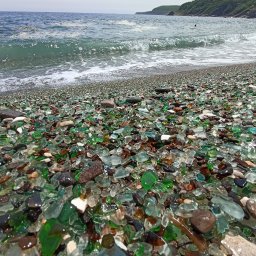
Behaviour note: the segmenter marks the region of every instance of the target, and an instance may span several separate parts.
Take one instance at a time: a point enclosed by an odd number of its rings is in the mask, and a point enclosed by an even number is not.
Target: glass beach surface
[[[256,71],[254,63],[214,67],[200,67],[200,60],[194,70],[176,72],[171,63],[159,71],[118,77],[114,79],[93,80],[88,83],[55,86],[49,85],[28,86],[15,84],[15,89],[2,90],[0,98],[0,253],[4,255],[181,255],[225,255],[229,254],[254,255],[255,250],[256,206],[256,196],[255,105]],[[201,46],[191,51],[203,52],[207,47]],[[250,58],[244,53],[243,58],[253,62],[253,54]],[[236,63],[245,62],[240,58]],[[187,67],[180,65],[181,70]]]

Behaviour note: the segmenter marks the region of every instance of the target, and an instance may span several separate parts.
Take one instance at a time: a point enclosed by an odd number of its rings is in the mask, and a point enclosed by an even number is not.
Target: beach
[[[214,67],[167,74],[116,80],[109,82],[95,82],[84,85],[55,88],[46,88],[6,92],[0,94],[0,236],[1,244],[0,253],[6,255],[81,255],[254,255],[256,239],[256,157],[255,146],[256,124],[256,63]]]

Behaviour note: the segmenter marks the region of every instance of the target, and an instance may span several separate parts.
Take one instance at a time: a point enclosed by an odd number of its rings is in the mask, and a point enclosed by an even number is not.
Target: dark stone
[[[148,233],[147,231],[144,235],[145,242],[150,244],[154,246],[161,246],[165,244],[164,240],[158,235],[150,231]]]
[[[4,195],[0,196],[0,205],[3,204],[7,203],[9,200],[9,196],[7,195]]]
[[[104,100],[101,102],[101,106],[105,108],[114,108],[115,107],[115,103],[114,100],[110,100],[112,99],[108,100]]]
[[[17,151],[20,150],[28,149],[26,148],[28,147],[24,144],[18,144],[14,146],[13,149]]]
[[[101,161],[95,161],[91,166],[82,173],[81,174],[79,178],[79,183],[86,183],[91,180],[103,173],[103,165]]]
[[[127,215],[126,214],[127,223],[133,226],[134,226],[134,227],[136,231],[137,232],[145,228],[144,227],[144,226],[142,222],[131,217]]]
[[[175,173],[177,171],[174,167],[166,165],[163,165],[163,168],[164,172]]]
[[[162,87],[164,88],[156,88],[155,91],[157,93],[167,93],[171,91],[171,89],[170,88],[166,88]]]
[[[6,160],[0,157],[0,167],[6,164]]]
[[[194,211],[191,219],[191,223],[193,227],[194,228],[198,231],[202,233],[207,233],[212,230],[215,224],[216,220],[215,216],[209,211],[207,210],[196,210],[198,211]]]
[[[102,244],[101,242],[102,247],[109,249],[113,247],[115,243],[115,242],[114,238],[112,234],[106,234],[108,235],[104,235],[102,239]]]
[[[13,147],[2,147],[1,150],[3,152],[9,152],[13,150]]]
[[[231,164],[227,163],[222,163],[218,166],[218,170],[219,169],[217,174],[218,178],[222,178],[221,179],[231,175],[233,174],[233,166],[232,168]]]
[[[17,190],[16,191],[17,194],[22,194],[29,191],[31,186],[31,184],[27,181],[25,181],[23,186]]]
[[[126,99],[126,102],[129,103],[134,104],[138,103],[142,101],[142,98],[140,97],[130,97]]]
[[[246,186],[247,182],[248,181],[244,178],[236,178],[235,177],[234,182],[238,187],[243,188]]]
[[[30,208],[40,208],[42,205],[42,201],[40,195],[40,193],[36,192],[28,199],[27,204],[27,206]]]
[[[0,184],[3,184],[8,181],[11,177],[11,176],[6,175],[4,176],[0,176]]]
[[[2,120],[6,118],[14,118],[22,116],[24,116],[24,113],[23,113],[19,111],[8,109],[1,109],[0,112],[0,119]]]
[[[133,199],[137,206],[143,206],[144,201],[142,197],[137,193],[134,193],[133,195]]]
[[[65,173],[61,173],[61,174],[58,178],[60,185],[65,186],[63,187],[67,187],[73,185],[75,182],[74,178],[73,178],[69,172],[63,172]]]
[[[32,209],[28,209],[27,214],[27,218],[32,222],[38,221],[37,220],[38,218],[42,212],[41,208],[30,208]]]
[[[9,226],[9,223],[8,223],[11,217],[10,214],[7,213],[1,216],[0,217],[0,228],[5,229]]]
[[[252,200],[248,200],[246,204],[246,207],[252,217],[256,219],[256,201]]]
[[[239,165],[242,167],[244,167],[246,169],[251,167],[244,161],[238,158],[235,159],[235,160],[238,164]]]
[[[31,248],[37,244],[37,240],[36,237],[32,236],[28,236],[24,237],[23,236],[20,240],[19,238],[18,244],[21,249],[25,250]]]

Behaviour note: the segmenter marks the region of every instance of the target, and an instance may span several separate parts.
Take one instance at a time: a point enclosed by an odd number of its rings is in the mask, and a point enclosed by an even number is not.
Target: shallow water
[[[37,87],[51,87],[84,84],[88,82],[134,77],[143,75],[164,73],[201,66],[211,66],[255,61],[256,57],[255,41],[256,37],[256,25],[254,20],[225,18],[201,17],[179,17],[130,15],[90,14],[44,13],[18,13],[0,12],[0,92]]]

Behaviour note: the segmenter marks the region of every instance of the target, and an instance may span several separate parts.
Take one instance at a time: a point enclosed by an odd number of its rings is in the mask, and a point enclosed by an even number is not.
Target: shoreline
[[[11,96],[18,97],[26,96],[26,94],[30,95],[45,94],[61,92],[66,93],[77,93],[81,92],[92,93],[95,91],[104,90],[104,92],[110,91],[114,89],[134,89],[133,87],[140,89],[150,89],[150,85],[151,86],[167,85],[172,82],[176,83],[185,79],[200,79],[201,76],[206,75],[212,74],[217,76],[225,73],[233,73],[241,71],[241,69],[247,72],[252,72],[255,67],[256,70],[256,62],[251,63],[239,64],[227,65],[223,65],[211,67],[202,67],[198,66],[194,68],[186,70],[174,71],[173,72],[154,75],[150,75],[143,77],[128,78],[122,79],[122,78],[111,81],[91,82],[87,84],[83,85],[74,85],[69,87],[67,86],[52,88],[54,87],[46,87],[45,89],[37,88],[10,91],[2,92],[0,95],[0,99]],[[144,85],[145,82],[148,85]]]

